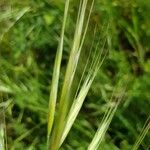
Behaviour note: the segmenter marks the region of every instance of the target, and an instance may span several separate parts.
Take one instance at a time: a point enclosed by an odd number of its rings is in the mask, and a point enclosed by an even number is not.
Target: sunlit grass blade
[[[17,143],[21,141],[28,136],[35,130],[39,128],[42,124],[39,124],[35,126],[29,130],[22,134],[14,140],[14,145]]]
[[[24,14],[30,10],[30,8],[28,7],[27,7],[23,8],[23,9],[19,11],[20,10],[14,10],[10,9],[5,11],[2,13],[1,12],[0,18],[0,22],[3,22],[1,21],[8,19],[6,20],[14,18],[14,20],[18,21]]]
[[[3,150],[7,149],[7,140],[6,127],[5,112],[5,107],[3,107],[1,108],[0,106],[0,149]],[[0,104],[2,104],[3,103],[4,105],[2,94],[1,92],[0,95]]]
[[[58,90],[58,86],[60,70],[62,57],[63,50],[64,36],[65,28],[67,17],[69,6],[70,0],[67,0],[65,6],[64,16],[62,29],[61,34],[60,40],[57,52],[55,61],[53,74],[52,81],[50,96],[49,105],[48,122],[48,139],[49,141],[49,136],[50,136],[54,120],[55,111],[57,96]]]
[[[30,11],[30,8],[28,7],[24,8],[23,9],[19,11],[16,11],[12,12],[14,11],[9,11],[5,13],[2,13],[0,16],[0,24],[3,20],[7,20],[8,18],[8,20],[14,18],[14,21],[10,22],[9,22],[8,26],[3,29],[3,27],[1,32],[0,30],[0,42],[2,40],[4,35],[14,26],[17,21],[23,17],[26,13]]]
[[[1,85],[0,86],[0,92],[7,93],[12,93],[12,90],[9,88],[5,86]]]
[[[10,106],[10,104],[14,101],[11,99],[9,100],[8,100],[5,102],[1,102],[0,105],[0,109],[4,108],[5,109],[9,108],[7,107]]]
[[[5,140],[5,135],[4,122],[4,111],[0,109],[0,148],[1,150],[5,150],[5,143],[4,140],[5,142],[4,138]]]
[[[118,96],[114,98],[115,90],[114,88],[114,90],[110,101],[110,105],[109,107],[105,113],[103,118],[98,128],[97,132],[96,132],[94,137],[91,142],[88,148],[88,150],[96,150],[100,147],[99,146],[101,143],[105,135],[106,131],[107,131],[109,126],[116,111],[120,102],[122,99],[125,93],[125,89],[122,90]]]
[[[91,6],[90,9],[87,20],[85,28],[82,39],[81,44],[79,48],[79,52],[81,52],[84,42],[88,28],[91,15],[93,9],[94,3],[95,0],[92,0]],[[95,31],[96,31],[96,30],[95,29]],[[95,35],[95,32],[94,33]],[[91,47],[92,47],[92,46],[91,45]]]
[[[150,129],[150,116],[149,116],[146,122],[145,123],[145,124],[142,129],[140,134],[137,139],[134,145],[133,146],[132,150],[138,150],[140,145],[148,132]]]

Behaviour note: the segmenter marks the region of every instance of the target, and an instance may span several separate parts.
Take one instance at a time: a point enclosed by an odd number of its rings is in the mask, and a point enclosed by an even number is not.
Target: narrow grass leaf
[[[5,108],[3,107],[1,108],[0,109],[0,149],[3,150],[7,149],[7,140],[6,127],[5,112]],[[0,105],[2,102],[4,105],[2,93],[0,93],[0,103],[1,101]]]
[[[97,150],[99,147],[100,143],[101,143],[108,128],[115,113],[117,109],[119,104],[123,97],[125,92],[125,88],[120,94],[119,96],[114,99],[113,100],[114,94],[114,90],[110,101],[111,103],[111,104],[107,111],[106,111],[104,116],[98,128],[97,132],[96,132],[94,137],[88,148],[88,150]]]
[[[11,22],[10,21],[8,27],[3,29],[1,34],[1,31],[0,33],[0,42],[2,40],[4,35],[14,26],[16,22],[24,16],[25,13],[26,15],[27,11],[28,13],[30,9],[31,8],[28,7],[24,8],[20,11],[14,13],[15,17],[14,16],[15,20]],[[3,20],[6,16],[6,19],[8,19],[12,17],[13,17],[12,14],[12,12],[10,12],[6,13],[6,14],[1,16],[0,14],[0,22],[3,21]]]
[[[138,150],[140,145],[148,132],[150,129],[150,116],[149,116],[145,124],[142,129],[142,130],[135,143],[133,146],[132,150]]]
[[[53,74],[52,81],[50,96],[49,105],[48,122],[48,139],[49,141],[49,136],[50,136],[54,120],[55,111],[57,96],[58,90],[58,86],[60,70],[61,62],[62,58],[63,48],[64,36],[65,28],[67,17],[69,6],[70,0],[67,0],[65,4],[65,8],[64,15],[63,24],[61,34],[61,36],[57,52],[55,61]]]

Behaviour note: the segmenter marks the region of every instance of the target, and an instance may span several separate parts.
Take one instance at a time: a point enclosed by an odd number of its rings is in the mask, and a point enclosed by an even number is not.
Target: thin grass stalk
[[[80,45],[82,32],[84,20],[86,7],[87,5],[87,0],[83,0],[83,2],[81,8],[81,13],[78,15],[79,17],[78,21],[77,19],[77,24],[74,38],[73,43],[73,45],[71,51],[70,56],[67,67],[65,77],[60,100],[58,111],[58,115],[56,119],[57,124],[56,125],[54,128],[53,133],[51,138],[50,149],[56,150],[59,148],[60,142],[60,141],[65,124],[65,120],[67,113],[69,105],[69,96],[72,83],[76,69],[77,63],[78,63],[79,55],[78,50]],[[80,8],[79,9],[80,11]]]
[[[57,50],[56,57],[55,61],[53,74],[52,81],[50,96],[49,103],[48,121],[48,142],[49,140],[49,139],[51,132],[54,121],[55,110],[57,97],[58,91],[58,86],[60,70],[62,57],[63,49],[64,38],[65,28],[67,17],[69,6],[70,0],[67,0],[65,4],[65,8],[64,15],[63,24],[61,34],[59,45]]]
[[[38,129],[42,124],[38,124],[31,129],[29,130],[20,135],[19,137],[16,138],[14,141],[14,144],[16,143],[18,143],[23,140],[25,138],[32,134],[35,129]],[[16,146],[14,145],[14,146]]]
[[[132,150],[138,150],[139,147],[146,135],[150,129],[150,116],[149,116],[142,129],[140,134],[137,139],[134,145],[133,146]]]
[[[100,127],[103,122],[104,122],[105,118],[107,118],[108,113],[110,109],[110,107],[108,107],[101,121]],[[115,94],[115,92],[117,89],[117,87],[115,87],[112,93],[112,95],[109,101],[110,101],[111,104],[113,102],[113,98]]]
[[[103,43],[102,48],[100,48],[101,50],[101,52],[98,52],[99,51],[99,49],[101,37],[100,37],[96,45],[95,51],[94,52],[93,59],[89,68],[89,72],[93,70],[92,68],[96,68],[95,64],[96,65],[97,63],[97,66],[102,66],[100,65],[101,61],[100,63],[102,55],[104,51],[104,48],[106,44],[106,38]],[[104,59],[103,58],[102,63],[103,61],[105,58],[107,54],[108,50],[109,49],[107,49],[104,55]],[[106,32],[107,34],[108,29],[108,27]],[[98,53],[98,57],[97,54],[97,53]],[[101,67],[97,67],[99,68]]]
[[[85,72],[87,68],[87,66],[89,62],[92,52],[92,49],[94,44],[96,33],[96,32],[97,24],[94,30],[94,38],[93,38],[91,46],[89,52],[90,50],[89,55],[85,64],[86,64],[83,71],[81,78],[79,82],[78,87],[76,91],[76,93],[73,99],[75,99],[75,98],[77,95],[79,91],[81,83],[85,74]],[[83,36],[79,50],[79,54],[83,46],[84,41],[87,31],[90,19],[90,18],[94,4],[94,0],[93,0],[91,6],[88,18],[87,22]]]
[[[97,150],[104,137],[105,134],[108,128],[115,113],[117,109],[119,104],[123,97],[125,92],[125,88],[124,90],[120,95],[119,97],[114,100],[114,104],[110,106],[106,112],[102,120],[101,124],[100,124],[98,129],[88,148],[88,150]],[[113,94],[111,98],[112,100],[113,96]],[[113,100],[112,101],[113,103]]]
[[[1,150],[5,150],[5,135],[4,122],[4,110],[3,107],[1,111],[0,109],[0,148]]]
[[[88,28],[91,15],[93,9],[94,3],[95,0],[92,0],[92,1],[89,13],[87,20],[87,21],[83,35],[83,36],[80,47],[79,48],[79,54],[81,52],[85,39],[87,31]],[[94,36],[96,31],[97,30],[94,30]]]
[[[94,37],[92,41],[91,48],[90,46],[90,51],[88,55],[87,61],[86,61],[84,69],[79,82],[75,95],[73,99],[75,99],[77,96],[79,92],[79,90],[81,86],[81,84],[85,75],[85,73],[87,69],[87,67],[89,63],[92,52],[95,39],[96,33],[96,26],[94,32]]]
[[[0,150],[7,150],[8,149],[7,146],[7,138],[6,127],[5,112],[5,108],[3,105],[1,109],[0,107]],[[2,93],[0,93],[0,102],[4,103],[3,102],[3,100]]]

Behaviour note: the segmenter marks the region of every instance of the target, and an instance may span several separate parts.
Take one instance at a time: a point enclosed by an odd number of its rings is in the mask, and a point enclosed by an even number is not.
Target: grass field
[[[26,0],[22,1],[12,0],[1,0],[0,3],[0,150],[59,150],[139,150],[150,150],[150,144],[150,59],[150,0],[140,1],[142,0],[79,0],[75,1],[71,0],[42,0]]]

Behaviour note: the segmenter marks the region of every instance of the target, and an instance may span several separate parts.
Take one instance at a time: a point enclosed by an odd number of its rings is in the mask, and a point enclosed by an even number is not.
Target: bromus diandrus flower
[[[80,65],[81,54],[85,51],[84,46],[87,35],[91,15],[94,4],[94,0],[91,1],[87,0],[81,0],[79,6],[75,28],[74,36],[72,42],[70,50],[69,58],[64,79],[61,91],[60,92],[60,96],[58,96],[59,79],[61,66],[62,57],[64,48],[64,44],[65,30],[69,13],[70,0],[66,0],[65,7],[64,15],[61,34],[56,55],[53,74],[52,81],[49,103],[48,122],[48,126],[47,139],[48,149],[53,150],[58,150],[66,138],[83,104],[89,90],[99,69],[103,63],[107,55],[108,51],[105,45],[110,42],[110,39],[107,35],[108,27],[101,30],[104,31],[98,35],[98,40],[97,37],[98,26],[96,24],[94,29],[91,42],[89,48],[85,50],[88,54],[87,60],[84,62],[81,75],[79,80],[78,80],[76,88],[74,90],[74,82],[76,79],[76,74]],[[87,149],[90,150],[97,150],[102,141],[116,111],[124,95],[127,87],[123,85],[114,89],[112,96],[109,102],[111,104],[106,111],[102,120],[92,140]],[[149,126],[144,128],[144,129],[141,135],[137,141],[133,149],[136,150],[143,138],[146,134]],[[88,4],[90,5],[90,9],[87,11]],[[119,93],[116,96],[116,92]],[[57,104],[57,110],[56,107],[56,102]]]
[[[58,98],[58,85],[60,70],[62,56],[63,50],[63,45],[65,29],[66,22],[68,14],[69,5],[70,1],[66,0],[65,7],[64,15],[62,31],[58,48],[55,61],[51,90],[49,103],[48,124],[48,148],[54,150],[58,150],[61,145],[65,139],[77,116],[81,108],[87,94],[96,75],[106,56],[108,51],[104,48],[107,41],[100,38],[96,43],[96,47],[95,45],[94,39],[90,47],[87,51],[90,51],[89,56],[85,64],[84,70],[82,74],[81,79],[78,84],[74,97],[70,99],[70,95],[71,97],[73,83],[78,66],[81,54],[85,40],[93,7],[94,3],[94,0],[91,3],[87,0],[80,1],[79,7],[73,40],[71,48],[67,67],[61,92],[60,98]],[[88,3],[90,3],[90,8],[87,12],[87,7]],[[58,103],[58,108],[56,111],[56,100]],[[96,26],[94,33],[94,38],[96,31]],[[86,17],[87,14],[87,19]],[[57,111],[57,116],[56,114]]]

